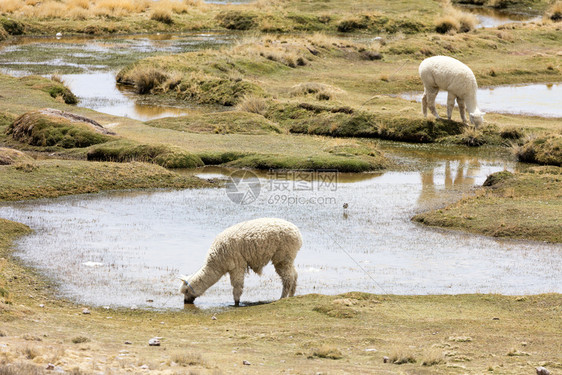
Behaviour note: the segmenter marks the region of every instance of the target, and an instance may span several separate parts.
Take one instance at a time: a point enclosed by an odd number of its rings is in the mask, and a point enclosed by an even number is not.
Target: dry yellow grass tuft
[[[408,348],[401,346],[394,346],[391,351],[389,358],[391,363],[397,364],[416,363],[417,361],[413,352],[410,348]]]
[[[143,0],[30,0],[0,0],[0,13],[15,14],[42,19],[59,18],[86,19],[102,16],[121,17],[152,11],[153,14],[174,13],[186,13],[190,9],[197,7],[201,7],[204,3],[200,0],[161,0],[157,1]]]
[[[157,9],[152,10],[150,18],[153,20],[169,25],[173,23],[172,13],[170,10],[161,8],[157,8]]]
[[[251,95],[245,95],[241,100],[236,107],[237,110],[247,112],[254,113],[262,115],[265,115],[269,107],[267,100],[264,98]]]
[[[0,12],[11,13],[15,12],[20,9],[22,5],[20,0],[4,0],[0,1]]]
[[[474,29],[479,22],[476,16],[472,14],[461,11],[449,5],[445,5],[444,10],[444,15],[436,20],[435,24],[436,26],[436,31],[443,34],[447,33],[468,32]]]

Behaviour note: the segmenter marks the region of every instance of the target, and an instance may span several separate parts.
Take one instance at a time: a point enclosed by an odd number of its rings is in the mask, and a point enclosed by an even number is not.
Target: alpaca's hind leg
[[[298,275],[296,270],[292,263],[287,263],[279,264],[275,265],[275,268],[282,281],[283,287],[281,298],[290,297],[294,296],[296,289]]]
[[[436,110],[435,101],[436,97],[438,93],[438,89],[436,90],[427,92],[427,104],[431,112],[434,116],[436,118],[440,118]]]
[[[448,93],[447,102],[447,117],[450,121],[451,120],[456,98],[454,94]]]
[[[466,116],[466,109],[464,100],[460,98],[457,98],[457,102],[459,109],[460,114],[462,122],[466,124],[468,124],[468,122]]]
[[[231,284],[233,288],[233,294],[235,306],[239,306],[240,300],[244,285],[244,281],[245,271],[244,269],[238,270],[240,269],[236,269],[229,272],[230,276]]]

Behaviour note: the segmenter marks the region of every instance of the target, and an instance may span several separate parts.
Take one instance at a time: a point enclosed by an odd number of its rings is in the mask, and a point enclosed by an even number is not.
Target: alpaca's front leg
[[[457,101],[461,118],[462,122],[466,124],[468,124],[468,122],[466,116],[466,108],[464,100],[460,98],[457,98]]]
[[[449,91],[447,99],[447,117],[450,121],[452,117],[452,113],[454,108],[456,96],[452,94]]]
[[[231,284],[233,288],[233,295],[235,304],[238,308],[240,302],[240,298],[243,291],[244,283],[245,269],[236,269],[229,272],[230,276]]]

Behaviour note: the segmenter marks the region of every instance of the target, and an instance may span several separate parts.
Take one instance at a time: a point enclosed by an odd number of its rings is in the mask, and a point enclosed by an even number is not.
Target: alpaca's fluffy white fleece
[[[427,114],[427,107],[429,107],[434,116],[439,118],[435,108],[435,97],[440,89],[448,92],[447,109],[448,118],[451,119],[455,98],[457,101],[463,122],[467,123],[465,115],[465,106],[469,113],[471,122],[476,125],[481,125],[484,113],[478,109],[476,96],[478,87],[475,76],[470,68],[460,61],[450,57],[444,56],[435,56],[423,60],[419,67],[419,71],[420,77],[424,85],[424,94],[422,100],[422,110],[425,117]]]
[[[250,269],[259,274],[266,265],[271,261],[282,279],[284,288],[282,297],[294,294],[297,276],[293,264],[295,258],[302,245],[302,238],[297,226],[285,220],[274,218],[262,218],[243,222],[230,227],[217,235],[208,252],[205,264],[200,270],[191,277],[185,279],[181,290],[186,296],[186,301],[194,299],[214,284],[225,274],[229,272],[234,290],[234,299],[237,304],[242,291],[244,274]]]

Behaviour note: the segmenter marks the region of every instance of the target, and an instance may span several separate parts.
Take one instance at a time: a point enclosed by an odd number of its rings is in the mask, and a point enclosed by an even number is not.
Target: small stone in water
[[[149,346],[160,346],[160,340],[157,338],[153,338],[149,340]]]
[[[243,365],[248,365],[248,366],[252,364],[248,361],[246,360],[244,360],[242,361]]]
[[[383,363],[388,363],[389,361],[389,357],[385,356],[383,358]]]
[[[43,308],[46,306],[44,304],[40,304],[39,307]]]
[[[85,308],[82,312],[82,314],[90,314],[90,313],[89,309]]]

